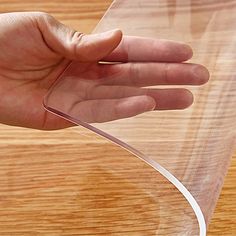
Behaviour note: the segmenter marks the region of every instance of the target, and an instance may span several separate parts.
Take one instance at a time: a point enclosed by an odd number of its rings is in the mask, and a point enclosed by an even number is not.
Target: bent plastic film
[[[133,153],[141,159],[134,160],[130,157],[124,163],[124,170],[121,175],[129,184],[138,188],[145,196],[141,208],[136,201],[132,201],[132,209],[136,209],[131,217],[143,216],[137,224],[130,224],[120,218],[119,215],[127,202],[122,202],[122,206],[114,210],[112,233],[131,232],[142,235],[204,235],[218,198],[230,160],[236,146],[236,70],[236,32],[235,1],[196,1],[152,0],[146,1],[138,0],[128,1],[116,0],[112,5],[94,31],[99,32],[119,28],[127,35],[151,37],[182,41],[188,43],[193,49],[194,55],[190,62],[202,64],[207,67],[210,72],[210,80],[207,84],[200,87],[184,86],[193,92],[195,98],[194,103],[190,108],[184,110],[166,111],[152,111],[122,119],[98,123],[94,120],[89,120],[84,108],[92,101],[100,99],[99,105],[102,110],[107,104],[107,95],[113,90],[114,82],[123,78],[118,74],[107,75],[101,72],[103,66],[110,66],[106,64],[83,64],[73,61],[66,70],[55,83],[45,98],[45,106],[48,110],[77,124],[85,127],[107,138]],[[146,175],[140,170],[140,174],[133,171],[137,176],[137,181],[133,181],[126,169],[136,169],[134,163],[143,161],[151,166],[145,166]],[[96,221],[90,221],[89,227],[96,226]],[[114,166],[110,171],[119,172]],[[108,212],[104,211],[104,219]],[[97,209],[93,209],[95,216]]]

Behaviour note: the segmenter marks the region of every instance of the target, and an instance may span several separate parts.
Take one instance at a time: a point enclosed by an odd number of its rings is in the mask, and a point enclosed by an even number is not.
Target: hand
[[[168,89],[159,90],[155,89],[149,90],[144,87],[162,84],[186,84],[199,85],[205,83],[208,79],[209,75],[206,69],[199,65],[180,63],[192,57],[192,50],[186,45],[168,41],[122,36],[121,32],[117,30],[95,35],[84,35],[68,28],[45,13],[9,13],[0,15],[0,46],[1,50],[0,59],[0,123],[42,129],[56,129],[68,127],[72,124],[46,111],[42,105],[43,98],[52,84],[72,61],[77,61],[71,66],[72,77],[83,78],[101,84],[94,86],[101,91],[96,93],[93,88],[88,97],[78,101],[80,105],[71,108],[75,113],[82,108],[85,122],[102,122],[131,116],[155,109],[181,109],[190,105],[193,99],[191,93],[184,89]],[[118,64],[108,65],[97,64],[100,61],[123,62]],[[102,85],[110,88],[105,92],[101,92]],[[96,72],[97,74],[88,78],[87,75]],[[78,86],[78,92],[85,93]],[[101,94],[106,94],[107,97],[101,96]],[[98,104],[103,104],[99,109]],[[108,80],[109,76],[113,78]],[[107,91],[111,91],[110,95]]]

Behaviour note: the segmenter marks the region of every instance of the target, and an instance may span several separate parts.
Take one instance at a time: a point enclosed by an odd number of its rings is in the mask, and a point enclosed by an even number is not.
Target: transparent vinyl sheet
[[[135,161],[130,157],[125,161],[120,157],[124,170],[121,175],[128,182],[133,180],[125,170],[139,167],[131,164],[139,161],[148,163],[149,167],[145,166],[145,175],[141,170],[132,173],[137,175],[137,181],[131,184],[145,194],[142,207],[138,206],[138,201],[132,201],[132,207],[136,210],[132,216],[139,215],[140,221],[136,224],[127,224],[118,217],[123,208],[115,208],[111,233],[132,232],[136,235],[204,235],[218,198],[230,160],[236,146],[236,37],[236,1],[223,1],[151,0],[146,1],[138,0],[127,1],[117,0],[111,6],[94,31],[97,33],[116,28],[120,28],[126,35],[141,36],[174,40],[186,42],[193,48],[194,55],[190,62],[201,64],[208,68],[211,76],[208,83],[200,87],[192,86],[186,86],[194,95],[194,104],[185,110],[163,111],[155,110],[127,118],[120,117],[115,120],[90,118],[92,113],[87,108],[92,103],[105,113],[113,112],[109,109],[110,100],[114,99],[114,90],[118,95],[123,87],[113,88],[123,79],[122,75],[115,70],[109,74],[104,73],[103,68],[114,65],[93,63],[87,64],[72,62],[52,87],[46,97],[44,102],[46,109],[75,123],[83,126],[107,138],[133,153],[140,158]],[[93,222],[88,225],[92,227],[97,224]],[[130,52],[127,56],[129,57],[134,52]],[[120,63],[115,66],[123,65]]]

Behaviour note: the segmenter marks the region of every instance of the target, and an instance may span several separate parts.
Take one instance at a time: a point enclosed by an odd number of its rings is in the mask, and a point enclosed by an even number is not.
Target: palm
[[[65,68],[69,61],[57,54],[50,49],[43,40],[41,32],[35,24],[34,20],[28,17],[19,16],[19,19],[14,19],[18,22],[15,24],[9,25],[6,32],[3,32],[4,36],[0,41],[0,47],[3,53],[0,54],[0,89],[2,110],[6,112],[5,116],[7,119],[6,124],[9,120],[9,116],[17,125],[18,122],[25,126],[29,126],[29,124],[33,124],[32,126],[39,128],[47,128],[47,124],[48,120],[56,126],[58,122],[64,124],[64,121],[52,115],[47,115],[47,112],[43,109],[42,100],[45,94],[52,83]],[[12,37],[12,35],[17,35],[17,37]]]

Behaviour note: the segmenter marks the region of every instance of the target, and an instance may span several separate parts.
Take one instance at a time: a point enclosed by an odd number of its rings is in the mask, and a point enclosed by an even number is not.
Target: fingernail
[[[192,71],[194,75],[197,79],[198,84],[202,84],[206,83],[209,79],[209,72],[204,66],[200,65],[197,65],[193,67]]]
[[[156,106],[156,101],[151,97],[148,96],[146,97],[147,101],[147,106],[146,110],[148,111],[152,111],[155,110]]]
[[[192,58],[193,54],[193,50],[192,50],[191,46],[187,45],[188,44],[183,44],[183,45],[185,48],[185,50],[183,50],[185,57],[189,59]]]

